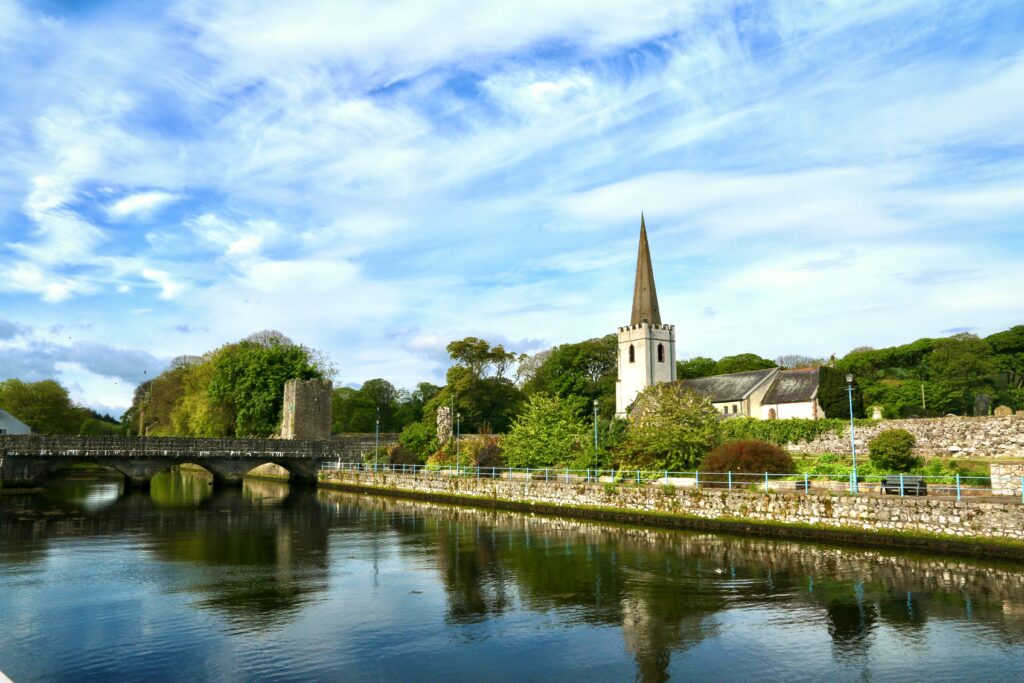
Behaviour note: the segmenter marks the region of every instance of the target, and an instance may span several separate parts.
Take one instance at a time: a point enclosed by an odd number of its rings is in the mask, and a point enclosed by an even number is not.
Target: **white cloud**
[[[181,198],[177,195],[162,191],[147,191],[136,193],[123,197],[108,207],[107,211],[109,216],[116,220],[122,220],[128,217],[141,215],[146,216],[166,205]]]

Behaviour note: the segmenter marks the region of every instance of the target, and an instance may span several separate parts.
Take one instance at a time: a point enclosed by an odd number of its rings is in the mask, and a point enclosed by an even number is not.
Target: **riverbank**
[[[835,494],[820,494],[680,489],[670,486],[517,480],[341,470],[321,472],[320,487],[434,501],[661,527],[687,528],[762,536],[883,547],[894,547],[1024,561],[1024,506],[1014,502],[983,502]]]

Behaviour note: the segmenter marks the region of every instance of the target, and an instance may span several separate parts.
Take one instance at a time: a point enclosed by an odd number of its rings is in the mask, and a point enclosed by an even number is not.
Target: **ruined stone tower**
[[[644,218],[642,214],[631,319],[630,325],[618,328],[618,379],[616,385],[616,417],[626,418],[629,407],[644,388],[660,382],[671,382],[676,380],[676,362],[674,325],[662,324],[657,297],[649,246]]]
[[[329,439],[331,432],[331,408],[332,384],[330,380],[307,380],[291,379],[285,383],[280,437],[284,439],[299,439],[310,440]]]

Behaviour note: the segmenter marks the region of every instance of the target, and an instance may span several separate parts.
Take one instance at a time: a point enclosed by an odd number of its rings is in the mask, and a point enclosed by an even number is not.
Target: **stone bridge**
[[[9,488],[33,487],[51,473],[82,463],[97,465],[120,472],[131,487],[147,487],[152,477],[175,466],[188,463],[201,466],[213,475],[215,486],[240,485],[245,475],[255,467],[268,463],[279,465],[288,471],[290,483],[315,485],[321,461],[357,462],[374,450],[374,434],[350,434],[316,441],[264,439],[209,439],[166,437],[144,437],[28,436],[0,436],[0,483]],[[381,449],[397,440],[397,434],[382,434],[380,438]]]

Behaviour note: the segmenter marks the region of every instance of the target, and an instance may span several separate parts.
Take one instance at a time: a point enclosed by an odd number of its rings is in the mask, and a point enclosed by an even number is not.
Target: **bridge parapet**
[[[239,439],[217,439],[173,437],[34,435],[0,435],[0,456],[5,454],[86,457],[147,457],[158,456],[175,457],[188,456],[197,458],[216,457],[247,457],[258,456],[300,458],[316,460],[338,460],[352,462],[359,460],[363,454],[373,450],[375,441],[374,434],[353,434],[339,435],[327,440]],[[397,441],[397,434],[382,434],[380,440],[382,448]]]
[[[272,462],[286,468],[293,482],[315,483],[320,461],[356,462],[374,449],[375,435],[352,434],[316,441],[269,439],[208,439],[169,437],[76,436],[0,435],[0,479],[8,486],[33,486],[49,472],[76,462],[88,462],[119,470],[131,485],[146,486],[153,475],[175,465],[189,463],[201,465],[213,474],[215,484],[239,484],[248,471],[261,464]],[[381,447],[393,442],[398,435],[381,435]]]

